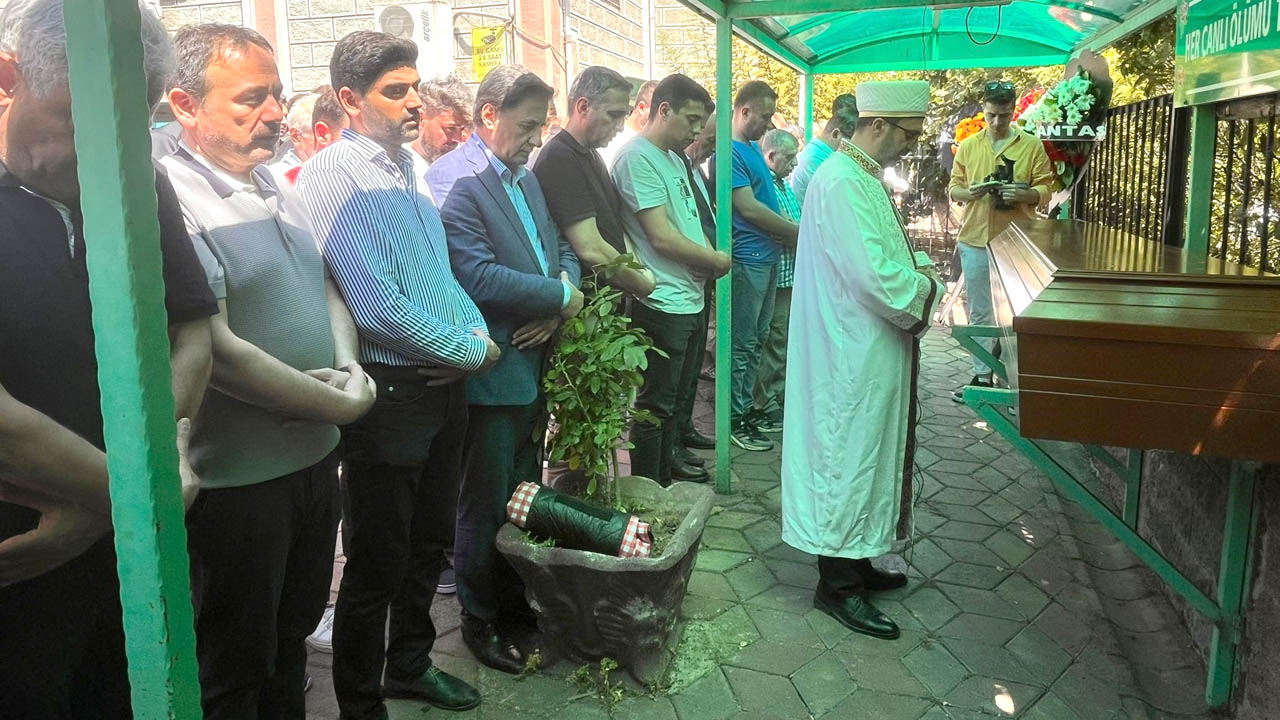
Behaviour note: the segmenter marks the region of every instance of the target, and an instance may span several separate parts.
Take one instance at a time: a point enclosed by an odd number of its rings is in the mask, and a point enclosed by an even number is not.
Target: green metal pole
[[[1125,485],[1123,512],[1123,518],[1127,526],[1137,532],[1138,527],[1141,499],[1142,471],[1145,451],[1140,449],[1128,449],[1125,470],[1123,477]]]
[[[1214,156],[1216,133],[1216,116],[1212,105],[1194,106],[1191,117],[1186,208],[1184,225],[1186,256],[1190,265],[1187,272],[1205,272],[1207,265],[1213,191]]]
[[[1247,591],[1246,578],[1251,557],[1251,542],[1256,469],[1256,463],[1237,461],[1232,462],[1217,588],[1217,602],[1222,611],[1222,617],[1215,625],[1212,632],[1206,689],[1206,702],[1211,708],[1223,707],[1228,703],[1234,686],[1237,652],[1241,638],[1244,611],[1243,600]]]
[[[731,157],[732,147],[732,28],[730,19],[719,17],[716,21],[716,56],[717,60],[715,185],[716,203],[717,249],[732,253]],[[731,426],[732,332],[732,271],[716,281],[716,329],[715,458],[717,492],[724,494],[731,492]]]
[[[804,132],[804,138],[806,143],[812,140],[814,120],[814,91],[815,75],[811,73],[804,73],[801,77],[801,122]]]
[[[126,150],[150,146],[138,0],[65,0],[64,6],[73,118],[77,127],[76,142],[99,376],[126,644],[134,717],[141,720],[201,718],[184,516],[178,473],[167,331],[153,167],[148,153]]]

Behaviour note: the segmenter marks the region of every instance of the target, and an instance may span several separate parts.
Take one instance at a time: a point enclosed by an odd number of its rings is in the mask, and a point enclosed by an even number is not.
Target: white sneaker
[[[328,654],[333,654],[332,643],[334,616],[334,608],[331,606],[326,608],[319,624],[313,633],[305,639],[306,645],[316,651]]]

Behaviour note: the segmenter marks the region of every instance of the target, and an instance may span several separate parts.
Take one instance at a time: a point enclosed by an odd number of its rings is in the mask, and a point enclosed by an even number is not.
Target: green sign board
[[[1175,101],[1179,106],[1202,104],[1280,91],[1280,0],[1179,0],[1178,16],[1177,58],[1175,72]]]

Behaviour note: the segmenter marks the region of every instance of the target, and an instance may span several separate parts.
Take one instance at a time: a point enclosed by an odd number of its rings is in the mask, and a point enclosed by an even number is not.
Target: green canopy
[[[1063,64],[1080,48],[1100,49],[1176,8],[1175,0],[1013,0],[976,4],[921,0],[684,0],[684,4],[712,19],[725,16],[733,20],[735,32],[799,71],[810,73],[835,73]]]

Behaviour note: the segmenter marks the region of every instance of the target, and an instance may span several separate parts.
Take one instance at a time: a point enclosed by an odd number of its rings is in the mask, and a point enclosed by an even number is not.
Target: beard
[[[423,140],[419,145],[423,152],[423,156],[430,162],[434,162],[456,148],[458,143],[450,141],[446,141],[441,145],[435,145],[425,140],[425,134]]]
[[[411,120],[417,123],[417,118],[388,118],[375,112],[368,113],[368,125],[375,135],[375,139],[387,144],[394,144],[399,145],[416,140],[419,136],[420,129],[415,127],[412,131],[408,129],[407,124]]]

